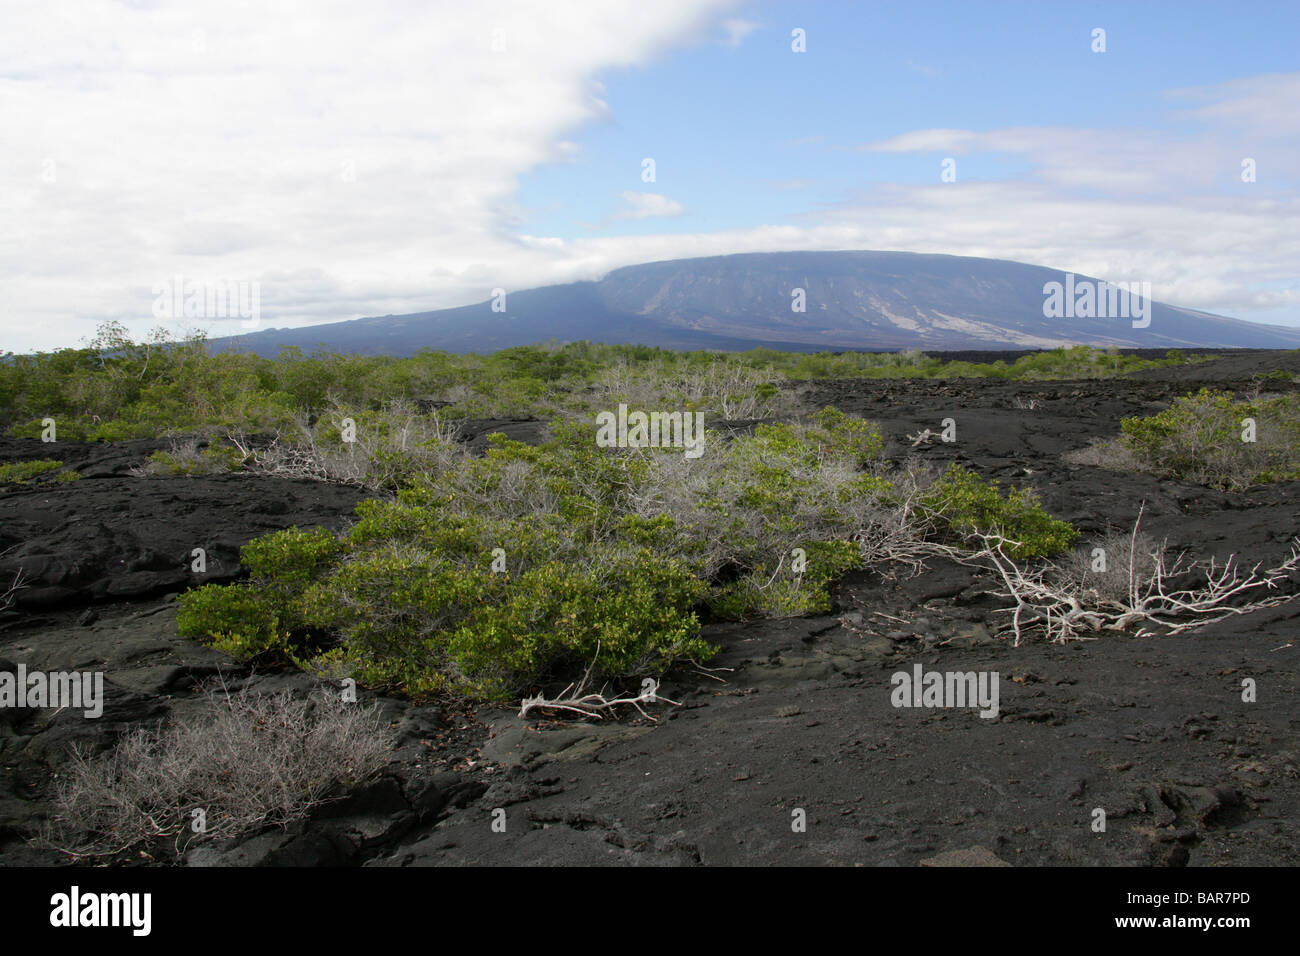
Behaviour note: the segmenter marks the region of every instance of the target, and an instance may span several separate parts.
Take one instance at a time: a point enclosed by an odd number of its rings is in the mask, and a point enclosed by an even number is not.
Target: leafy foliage
[[[240,471],[244,457],[234,448],[228,445],[210,444],[200,451],[196,440],[192,439],[186,442],[175,445],[169,452],[159,451],[149,455],[148,473],[176,476],[219,474]]]
[[[1068,522],[1052,518],[1042,507],[1035,494],[1029,489],[1009,489],[1004,496],[995,485],[982,479],[974,472],[953,463],[926,493],[923,503],[945,521],[950,531],[958,535],[977,534],[995,534],[1014,542],[1005,549],[1009,555],[1019,558],[1047,557],[1065,551],[1077,533]]]
[[[346,407],[353,414],[378,410],[400,394],[432,401],[450,417],[584,417],[625,400],[643,407],[677,407],[727,419],[767,418],[795,411],[797,382],[831,378],[991,378],[1025,380],[1102,377],[1201,360],[1174,352],[1156,361],[1081,346],[1024,356],[1013,363],[944,362],[915,351],[895,353],[789,353],[761,348],[742,353],[678,352],[657,348],[580,342],[512,348],[485,356],[452,354],[426,349],[409,358],[314,353],[286,347],[275,361],[233,352],[211,355],[201,332],[177,342],[159,328],[144,342],[133,342],[120,323],[106,323],[85,347],[31,355],[0,355],[0,428],[17,437],[39,437],[43,417],[55,418],[62,438],[85,440],[119,440],[234,429],[253,434],[289,431],[332,407]]]
[[[451,693],[478,699],[506,699],[549,683],[566,684],[594,662],[594,677],[615,682],[658,674],[680,659],[706,660],[715,651],[699,635],[701,614],[725,618],[827,612],[832,582],[864,561],[856,536],[876,512],[897,507],[898,487],[879,457],[884,440],[873,424],[827,407],[806,423],[764,424],[730,440],[706,431],[703,456],[695,460],[672,448],[600,448],[593,424],[556,420],[551,440],[535,447],[494,435],[484,456],[453,455],[440,468],[415,475],[390,498],[363,501],[347,533],[285,531],[251,542],[242,552],[251,580],[228,588],[203,588],[182,597],[181,631],[243,655],[276,654],[320,673],[415,695]],[[1070,536],[1069,525],[1049,519],[1026,492],[1000,493],[970,473],[952,473],[936,485],[931,499],[951,534],[982,528],[1026,536],[1028,550],[1045,553]]]
[[[1145,418],[1124,418],[1121,423],[1121,442],[1147,468],[1161,476],[1179,478],[1224,489],[1240,489],[1252,484],[1300,478],[1300,395],[1292,393],[1269,399],[1235,400],[1231,393],[1202,389],[1195,394],[1177,398],[1167,410]],[[1248,429],[1246,418],[1254,420],[1253,436]]]
[[[62,471],[64,463],[58,460],[40,459],[0,465],[0,484],[28,484],[46,481],[68,482],[80,479],[81,475],[74,470]]]

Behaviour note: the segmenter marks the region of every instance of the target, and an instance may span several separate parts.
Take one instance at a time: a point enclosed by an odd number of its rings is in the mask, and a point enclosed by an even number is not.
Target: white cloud
[[[1300,99],[1300,73],[1262,75],[1240,78],[1207,87],[1182,88],[1168,91],[1166,95],[1171,102],[1194,104],[1184,107],[1180,115],[1237,131],[1249,131],[1251,136],[1272,140],[1300,136],[1300,112],[1295,108]]]
[[[770,180],[765,184],[770,188],[779,192],[799,191],[807,189],[817,184],[820,180],[813,178],[793,179],[786,179]]]
[[[856,147],[863,152],[930,153],[955,157],[979,155],[1016,155],[1031,163],[1031,181],[1052,184],[1064,190],[1088,188],[1108,193],[1192,196],[1199,191],[1229,182],[1239,173],[1242,150],[1262,145],[1254,137],[1224,136],[1218,131],[1190,137],[1172,132],[1132,129],[1093,129],[1070,127],[1017,127],[982,132],[950,129],[917,130]],[[1300,172],[1300,161],[1285,149],[1274,147],[1266,149],[1273,171]]]
[[[1250,78],[1179,93],[1178,98],[1199,104],[1195,117],[1206,126],[1196,134],[1150,130],[1094,130],[1065,127],[1023,127],[983,132],[947,129],[915,130],[858,148],[865,150],[917,154],[920,162],[931,163],[936,155],[1008,154],[1028,161],[1031,170],[1025,178],[989,181],[963,178],[964,160],[958,162],[958,183],[941,183],[936,162],[931,185],[878,184],[794,217],[792,223],[710,234],[590,238],[563,246],[564,279],[594,278],[610,268],[642,261],[756,251],[862,249],[915,251],[1016,260],[1119,281],[1151,281],[1156,298],[1173,304],[1252,319],[1265,310],[1271,320],[1300,326],[1300,199],[1283,185],[1300,175],[1300,145],[1295,134],[1280,134],[1296,122],[1284,107],[1300,75]],[[1281,187],[1239,181],[1240,159],[1247,142]]]
[[[1171,102],[1196,104],[1178,111],[1169,130],[1026,127],[981,131],[954,129],[915,130],[858,147],[863,151],[918,154],[918,161],[932,162],[935,156],[1012,156],[1028,162],[1029,173],[1016,179],[978,180],[963,177],[969,161],[957,161],[958,182],[941,184],[937,162],[932,186],[882,186],[862,191],[839,204],[801,217],[802,222],[861,228],[893,248],[1016,259],[1110,278],[1153,281],[1156,296],[1172,303],[1251,318],[1254,311],[1300,308],[1300,201],[1286,185],[1300,177],[1300,122],[1293,107],[1300,90],[1300,73],[1253,77],[1168,94]],[[1260,177],[1255,184],[1240,181],[1241,163],[1246,155],[1256,159]]]
[[[609,117],[598,73],[647,63],[676,45],[706,42],[732,0],[661,0],[653,4],[597,0],[538,6],[525,0],[476,4],[406,0],[125,5],[104,0],[9,6],[0,40],[0,297],[0,347],[16,350],[77,344],[103,318],[118,317],[140,332],[152,325],[150,287],[178,272],[198,280],[261,281],[264,324],[281,326],[458,304],[523,273],[538,274],[533,250],[515,235],[517,179],[540,163],[572,160],[571,130]],[[213,335],[235,330],[212,322]]]
[[[723,41],[726,46],[737,47],[758,27],[757,23],[739,18],[730,18],[723,21],[722,26],[725,35]]]
[[[620,220],[636,220],[654,217],[675,217],[684,214],[684,207],[678,202],[660,194],[626,191],[620,194],[625,203],[624,208],[615,214],[614,218]]]

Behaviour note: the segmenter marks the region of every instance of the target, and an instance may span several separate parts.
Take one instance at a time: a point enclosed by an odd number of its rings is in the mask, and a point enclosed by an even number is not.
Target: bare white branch
[[[596,655],[579,682],[569,684],[555,699],[549,699],[540,694],[521,700],[520,718],[527,717],[532,709],[559,710],[603,720],[605,712],[611,712],[621,706],[631,706],[644,717],[652,721],[658,720],[646,711],[642,705],[659,702],[681,707],[680,703],[658,696],[659,680],[647,680],[637,695],[608,698],[602,693],[587,692],[587,688],[599,653],[599,642]]]
[[[1019,566],[1007,553],[1008,540],[996,534],[973,535],[983,546],[959,558],[964,563],[992,569],[1002,586],[1000,594],[1015,603],[1001,612],[1012,616],[1006,626],[1017,645],[1031,632],[1041,633],[1054,643],[1086,638],[1101,632],[1139,628],[1138,635],[1183,633],[1235,616],[1275,607],[1300,598],[1300,590],[1283,591],[1282,585],[1300,568],[1300,536],[1293,541],[1290,557],[1266,569],[1261,561],[1246,571],[1233,554],[1222,563],[1213,558],[1206,562],[1188,561],[1185,552],[1171,557],[1163,545],[1145,554],[1139,547],[1136,521],[1125,566],[1119,570],[1128,577],[1127,595],[1089,586],[1050,561],[1031,568]],[[1169,582],[1189,575],[1200,578],[1195,585],[1174,589]]]
[[[27,587],[23,569],[19,568],[15,574],[13,580],[5,591],[0,594],[0,610],[5,610],[14,603],[16,592]]]

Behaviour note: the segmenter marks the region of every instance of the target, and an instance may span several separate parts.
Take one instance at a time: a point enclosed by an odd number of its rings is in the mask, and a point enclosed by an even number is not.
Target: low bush
[[[1129,448],[1118,438],[1092,438],[1086,447],[1065,453],[1062,458],[1069,464],[1101,468],[1113,471],[1147,472],[1151,470],[1140,457]]]
[[[221,842],[300,819],[344,787],[365,780],[387,764],[396,737],[375,706],[344,703],[336,695],[322,691],[305,700],[284,692],[268,695],[242,691],[230,696],[209,691],[200,713],[154,729],[139,728],[124,736],[111,751],[95,758],[73,747],[71,766],[56,778],[53,818],[44,842],[77,857],[104,857],[181,852],[194,842]],[[196,833],[194,812],[201,813],[204,827]]]
[[[61,439],[109,441],[232,431],[261,436],[278,434],[298,443],[300,423],[314,422],[334,408],[350,408],[349,414],[380,410],[396,396],[408,396],[441,408],[444,418],[584,418],[622,402],[644,408],[680,408],[704,413],[710,420],[788,418],[803,411],[800,383],[828,379],[937,378],[965,377],[1022,380],[1092,378],[1205,360],[1171,351],[1166,358],[1153,360],[1080,346],[1023,356],[1012,363],[945,362],[915,350],[893,353],[793,353],[760,348],[741,353],[702,351],[679,352],[636,345],[606,345],[586,341],[511,348],[487,355],[457,355],[426,349],[408,358],[314,353],[287,347],[276,360],[233,352],[210,354],[202,333],[177,342],[160,328],[145,342],[134,342],[120,323],[109,322],[84,347],[30,355],[0,354],[0,428],[17,437],[41,437],[44,418],[54,418]]]
[[[780,556],[770,574],[764,581],[768,568],[763,564],[757,565],[751,573],[719,587],[709,606],[713,615],[726,619],[740,619],[756,615],[771,617],[826,613],[831,610],[830,586],[847,572],[864,566],[862,550],[855,541],[810,541]]]
[[[173,442],[168,452],[158,451],[150,455],[148,463],[141,472],[145,475],[158,476],[186,476],[224,474],[240,471],[245,457],[233,446],[209,443],[200,451],[200,439],[190,438],[180,442]]]
[[[56,460],[43,459],[17,462],[0,466],[0,484],[30,484],[48,481],[65,482],[79,480],[82,476],[74,470],[63,471],[64,462]]]
[[[393,490],[416,474],[444,469],[452,459],[463,457],[463,451],[455,442],[455,426],[440,419],[437,414],[423,414],[408,400],[395,400],[376,410],[332,405],[313,423],[300,414],[287,438],[280,434],[269,444],[259,446],[240,434],[232,435],[242,460],[249,461],[254,470],[283,477],[304,478],[353,484],[373,490]]]
[[[267,652],[287,652],[291,650],[289,631],[281,626],[280,616],[284,609],[277,605],[273,595],[253,586],[243,584],[226,586],[209,584],[182,594],[177,617],[178,632],[181,636],[207,639],[218,649],[245,660]]]
[[[1088,547],[1071,553],[1054,567],[1051,579],[1066,593],[1082,596],[1089,604],[1110,603],[1121,604],[1136,600],[1135,589],[1139,593],[1152,579],[1156,567],[1165,549],[1143,532],[1121,532],[1112,530]]]
[[[880,457],[884,439],[874,425],[828,407],[805,423],[764,425],[730,440],[706,431],[702,456],[688,459],[679,448],[600,448],[594,425],[557,419],[548,442],[534,447],[493,435],[484,457],[448,456],[439,467],[414,473],[392,498],[362,501],[346,534],[289,530],[250,543],[242,552],[251,580],[235,586],[203,588],[182,597],[181,631],[242,655],[276,654],[323,674],[417,696],[444,693],[497,701],[575,679],[590,666],[594,679],[616,682],[660,674],[678,660],[706,660],[715,650],[698,636],[702,612],[726,619],[827,612],[832,582],[871,556],[895,554],[895,540],[939,531],[953,538],[981,530],[1014,536],[1025,554],[1053,553],[1067,545],[1072,528],[1049,518],[1027,491],[1002,494],[970,472],[952,471],[926,492],[928,473],[915,468],[890,472]],[[925,514],[915,505],[927,493]]]
[[[1300,479],[1300,394],[1293,393],[1274,398],[1235,400],[1231,393],[1203,389],[1195,394],[1176,399],[1168,409],[1147,418],[1124,418],[1121,423],[1121,442],[1149,470],[1162,477],[1176,478],[1227,490],[1239,490],[1249,485],[1287,479]],[[1253,429],[1246,420],[1253,419]]]
[[[922,497],[922,503],[946,525],[950,533],[960,536],[992,534],[1008,539],[1007,554],[1017,558],[1045,557],[1061,553],[1078,534],[1069,523],[1051,517],[1042,507],[1032,489],[1009,489],[1004,496],[995,485],[982,479],[971,471],[953,463]]]
[[[245,659],[264,655],[289,657],[305,652],[306,616],[300,600],[302,591],[320,577],[343,548],[335,535],[325,529],[302,530],[294,527],[255,539],[241,549],[241,561],[252,573],[249,581],[233,585],[206,585],[182,595],[178,616],[178,632],[183,636],[207,639],[220,650]]]

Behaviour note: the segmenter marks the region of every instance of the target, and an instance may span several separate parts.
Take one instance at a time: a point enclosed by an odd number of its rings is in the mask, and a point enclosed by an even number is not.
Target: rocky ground
[[[188,865],[346,863],[385,866],[480,864],[1196,865],[1295,864],[1300,815],[1300,741],[1296,708],[1300,600],[1175,637],[1112,636],[1067,646],[999,640],[989,583],[967,567],[940,563],[918,577],[887,580],[866,572],[841,581],[830,616],[707,628],[722,652],[710,672],[670,674],[660,692],[682,706],[659,709],[661,720],[582,723],[520,718],[507,709],[459,710],[382,700],[400,744],[384,774],[301,825],[186,854]],[[56,457],[81,471],[81,482],[0,490],[0,582],[22,566],[28,584],[14,609],[0,614],[0,669],[102,670],[108,703],[99,721],[66,711],[0,709],[0,853],[7,864],[66,862],[28,842],[46,813],[51,785],[73,741],[102,748],[130,728],[194,710],[199,682],[221,671],[232,685],[307,691],[314,682],[299,674],[259,673],[175,635],[176,593],[200,580],[188,567],[194,547],[207,550],[209,581],[237,577],[239,545],[289,525],[343,527],[361,493],[340,486],[248,476],[143,479],[129,473],[164,441],[99,446],[0,439],[0,461]],[[1130,526],[1140,510],[1145,531],[1195,555],[1275,561],[1300,529],[1300,482],[1230,493],[1066,463],[1062,455],[1117,431],[1120,417],[1151,412],[1201,384],[1247,390],[1259,374],[1281,367],[1300,374],[1297,353],[1245,353],[1200,366],[1156,370],[1123,380],[1041,383],[891,381],[819,384],[809,398],[878,421],[895,456],[965,463],[985,475],[1037,488],[1049,510],[1091,535]],[[968,710],[894,708],[889,676],[919,663],[927,670],[999,672],[1001,705],[994,720]],[[906,436],[955,418],[958,442],[912,447]],[[474,423],[464,433],[478,442],[503,423]],[[515,438],[539,435],[537,422],[506,425]],[[1257,701],[1241,700],[1246,676],[1257,682]],[[1090,826],[1099,807],[1107,815],[1105,833]]]

